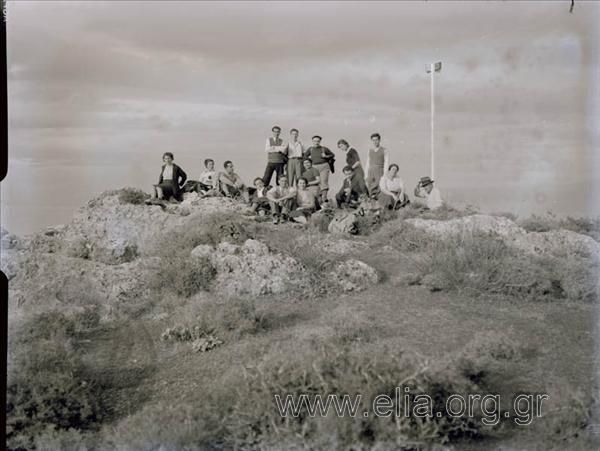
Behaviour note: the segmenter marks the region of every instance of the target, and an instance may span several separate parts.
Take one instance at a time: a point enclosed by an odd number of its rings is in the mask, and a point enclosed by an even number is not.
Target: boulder
[[[199,245],[191,251],[192,258],[207,257],[218,273],[213,284],[213,289],[228,296],[249,295],[255,296],[288,292],[292,289],[304,286],[308,283],[308,278],[304,269],[295,259],[281,254],[270,252],[266,245],[256,240],[248,239],[240,246],[226,242],[219,243],[216,248],[206,245]]]
[[[379,282],[379,277],[376,270],[362,261],[354,259],[350,259],[337,264],[328,275],[333,284],[337,285],[341,290],[346,292],[353,291],[360,291]]]

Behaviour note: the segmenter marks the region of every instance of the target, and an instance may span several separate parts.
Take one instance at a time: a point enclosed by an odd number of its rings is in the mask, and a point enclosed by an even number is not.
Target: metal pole
[[[435,180],[435,166],[434,143],[434,117],[435,113],[434,94],[434,84],[435,64],[431,64],[430,70],[431,88],[431,135],[430,137],[431,141],[430,145],[431,149],[431,165],[430,176],[432,180]]]

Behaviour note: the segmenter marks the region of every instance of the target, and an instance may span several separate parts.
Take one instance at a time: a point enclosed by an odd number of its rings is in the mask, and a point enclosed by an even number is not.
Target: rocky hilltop
[[[142,296],[148,289],[148,280],[161,266],[161,250],[175,232],[196,229],[216,217],[243,218],[243,204],[227,198],[199,198],[195,194],[187,195],[183,202],[166,206],[146,205],[138,201],[131,203],[122,195],[128,191],[111,191],[101,195],[80,209],[68,223],[46,229],[27,237],[19,237],[2,229],[2,251],[1,268],[10,281],[11,305],[23,305],[31,299],[45,298],[44,302],[60,302],[61,294],[73,285],[100,296],[111,303]],[[282,293],[311,283],[306,268],[291,255],[270,251],[268,240],[241,239],[234,228],[224,234],[222,241],[195,246],[189,255],[194,258],[206,258],[217,272],[211,288],[225,295]],[[563,229],[544,232],[529,232],[507,217],[476,214],[471,214],[444,220],[415,217],[393,221],[396,225],[404,223],[437,238],[476,233],[490,234],[522,252],[534,254],[559,253],[597,259],[600,254],[600,243],[589,236]],[[324,270],[330,277],[331,286],[342,291],[360,290],[378,281],[377,271],[358,259],[346,259]],[[293,234],[298,246],[312,246],[330,256],[354,250],[367,251],[365,243],[355,236],[321,233],[317,241],[308,242],[301,225],[284,225],[295,230]],[[255,226],[275,230],[276,226],[263,223]],[[379,249],[368,249],[368,252],[377,253]]]
[[[324,393],[336,386],[342,394],[371,389],[373,394],[390,392],[399,382],[413,378],[435,396],[466,390],[477,393],[551,393],[550,410],[564,413],[541,423],[530,442],[538,445],[540,433],[549,440],[579,438],[583,427],[590,422],[594,312],[600,290],[598,274],[600,250],[598,223],[590,220],[517,221],[506,215],[488,215],[448,208],[429,213],[410,206],[390,216],[353,216],[343,211],[321,213],[307,224],[272,224],[244,214],[245,206],[229,199],[188,196],[179,204],[145,205],[146,194],[130,189],[106,192],[82,207],[68,223],[22,237],[1,230],[1,269],[9,278],[9,367],[8,434],[13,449],[84,449],[81,441],[88,441],[88,449],[208,449],[227,444],[223,449],[297,449],[308,440],[313,449],[371,449],[373,430],[385,449],[395,449],[399,442],[396,422],[382,423],[370,417],[352,428],[342,417],[324,423],[318,419],[286,421],[276,415],[270,400],[283,386],[292,393]],[[447,444],[467,424],[436,417],[421,426],[405,422],[403,444]],[[344,234],[330,226],[355,222]],[[506,437],[522,432],[501,425]]]

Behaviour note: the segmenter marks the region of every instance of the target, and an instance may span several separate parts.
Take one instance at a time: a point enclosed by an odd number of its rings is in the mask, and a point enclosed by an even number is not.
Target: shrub
[[[550,212],[544,216],[534,215],[519,221],[519,225],[529,232],[546,232],[554,230],[564,229],[589,236],[593,238],[597,241],[600,241],[600,218],[587,218],[579,217],[579,218],[568,216],[565,218],[560,218]]]
[[[409,411],[405,414],[403,402],[397,405],[396,387],[408,387],[410,395],[427,394],[432,401],[433,412],[444,412],[445,401],[450,394],[465,394],[474,387],[471,382],[447,368],[432,368],[419,359],[385,349],[378,352],[355,351],[338,345],[324,344],[306,355],[294,358],[284,356],[268,359],[245,371],[243,382],[238,383],[229,410],[220,414],[226,431],[225,440],[231,447],[245,449],[291,448],[301,445],[309,449],[421,449],[425,446],[447,442],[459,437],[478,436],[481,432],[477,418],[453,418],[447,415],[418,418]],[[279,395],[283,401],[288,394],[298,401],[301,396],[319,395],[325,400],[328,395],[349,395],[351,403],[360,392],[361,396],[356,415],[337,415],[333,407],[322,415],[312,416],[306,408],[301,408],[293,414],[289,409],[286,416],[280,415],[274,396]],[[362,416],[363,411],[370,409],[376,395],[387,394],[392,400],[395,413],[397,408],[402,414],[388,417]]]
[[[256,333],[267,328],[267,322],[264,316],[258,313],[254,302],[250,300],[233,299],[221,302],[212,301],[202,304],[199,308],[199,313],[192,318],[165,331],[161,337],[166,340],[185,341],[193,341],[213,334],[237,338],[243,335]]]
[[[144,204],[145,201],[150,198],[150,195],[139,189],[127,187],[122,189],[118,191],[118,199],[121,204],[132,204],[137,205]]]
[[[189,297],[201,291],[207,291],[216,275],[216,270],[207,257],[192,257],[188,255],[175,254],[163,257],[161,261],[161,267],[152,279],[151,287],[155,290],[162,290],[171,291],[180,296]]]
[[[597,264],[581,260],[572,260],[572,266],[566,263],[564,259],[549,255],[538,256],[525,254],[507,244],[499,237],[492,234],[474,233],[465,233],[441,238],[432,237],[425,246],[422,255],[415,259],[417,269],[421,276],[421,283],[434,291],[441,290],[467,291],[471,294],[501,297],[509,297],[522,300],[550,300],[567,299],[578,302],[593,300],[597,293]]]
[[[28,449],[34,447],[39,436],[46,434],[50,431],[76,431],[83,432],[95,429],[103,417],[104,407],[101,403],[101,391],[95,383],[84,376],[86,369],[80,357],[74,350],[71,336],[82,327],[77,321],[55,312],[37,315],[24,323],[18,330],[12,339],[7,391],[7,442],[12,448],[22,447]]]

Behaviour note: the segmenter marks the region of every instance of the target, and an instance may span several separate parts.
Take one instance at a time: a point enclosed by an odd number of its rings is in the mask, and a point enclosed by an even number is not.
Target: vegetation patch
[[[41,437],[55,440],[57,433],[65,433],[81,438],[81,434],[97,429],[101,424],[106,406],[102,405],[102,391],[96,383],[85,376],[87,370],[79,355],[74,349],[73,336],[87,327],[94,327],[98,321],[95,316],[78,318],[66,316],[55,311],[34,316],[23,324],[12,337],[7,392],[7,444],[12,448],[32,449],[36,447]]]

